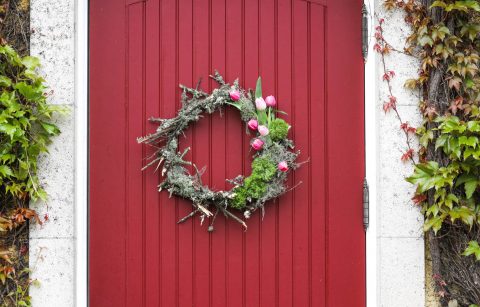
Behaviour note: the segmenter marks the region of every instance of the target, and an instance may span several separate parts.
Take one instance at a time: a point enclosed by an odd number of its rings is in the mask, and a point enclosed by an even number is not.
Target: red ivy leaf
[[[419,194],[415,195],[412,199],[413,203],[417,205],[421,203],[427,199],[427,196],[423,194]]]
[[[404,132],[409,133],[414,133],[416,132],[416,128],[409,126],[409,123],[407,122],[403,123],[402,123],[400,127]]]
[[[401,159],[403,162],[407,161],[413,157],[414,150],[412,149],[407,150],[402,156]]]

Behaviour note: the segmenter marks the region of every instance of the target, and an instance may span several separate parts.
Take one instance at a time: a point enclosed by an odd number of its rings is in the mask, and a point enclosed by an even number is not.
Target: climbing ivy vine
[[[38,59],[30,56],[20,56],[10,45],[0,45],[0,306],[29,306],[28,286],[33,282],[29,279],[28,258],[28,245],[17,237],[21,230],[28,226],[28,222],[32,220],[41,223],[40,219],[35,211],[29,208],[29,201],[34,200],[45,200],[47,196],[39,181],[37,172],[39,156],[48,152],[47,147],[51,142],[51,138],[59,134],[61,130],[52,122],[52,115],[59,112],[64,113],[65,108],[47,103],[48,94],[44,79],[36,72],[40,64]]]
[[[480,3],[475,0],[458,1],[448,0],[441,1],[387,0],[383,3],[388,10],[399,9],[405,11],[405,21],[413,28],[403,49],[392,47],[384,36],[383,28],[385,20],[377,16],[378,22],[375,35],[376,41],[375,49],[380,55],[384,70],[384,79],[388,84],[390,95],[384,105],[385,112],[394,111],[406,136],[406,148],[401,158],[414,164],[414,173],[406,179],[417,187],[412,201],[421,208],[425,218],[424,230],[428,232],[433,261],[434,275],[442,305],[473,306],[480,304],[480,288],[474,282],[480,275],[480,254],[479,240],[480,212],[480,39]],[[391,52],[399,52],[418,58],[420,64],[418,78],[405,81],[405,87],[418,92],[420,96],[419,108],[423,118],[422,124],[415,128],[404,122],[397,107],[397,101],[390,81],[396,74],[387,67],[385,59]],[[412,149],[411,142],[413,135],[418,138],[420,145],[418,150]]]

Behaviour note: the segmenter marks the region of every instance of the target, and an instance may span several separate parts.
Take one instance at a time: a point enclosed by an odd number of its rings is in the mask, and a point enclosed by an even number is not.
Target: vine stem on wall
[[[377,16],[376,17],[378,25],[375,29],[375,34],[376,44],[374,45],[374,49],[380,56],[381,66],[383,70],[383,81],[386,82],[389,94],[388,101],[384,102],[383,109],[385,113],[386,113],[392,109],[400,124],[400,128],[403,132],[405,137],[405,141],[407,149],[401,157],[402,161],[411,161],[413,165],[416,165],[414,158],[415,151],[412,144],[412,135],[416,132],[415,128],[410,126],[408,122],[403,120],[401,115],[397,108],[397,99],[393,92],[393,87],[391,81],[395,76],[395,71],[387,69],[386,60],[386,56],[392,51],[398,52],[404,54],[408,54],[392,47],[385,39],[382,25],[384,24],[384,19]]]

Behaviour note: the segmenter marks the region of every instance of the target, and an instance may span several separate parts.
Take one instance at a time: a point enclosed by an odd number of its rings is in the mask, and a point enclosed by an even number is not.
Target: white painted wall
[[[74,171],[75,155],[74,149],[75,139],[74,131],[75,97],[75,0],[31,0],[31,27],[33,31],[31,38],[31,54],[40,58],[43,65],[42,73],[54,92],[50,102],[69,106],[71,110],[70,115],[58,117],[56,121],[62,132],[60,136],[55,138],[52,144],[49,148],[50,154],[41,158],[39,168],[39,177],[50,197],[46,203],[40,202],[32,205],[42,217],[47,213],[50,219],[43,226],[33,225],[30,230],[30,265],[33,270],[32,277],[39,279],[40,287],[31,287],[31,292],[34,307],[73,306],[74,295],[75,243],[74,203],[75,191]]]
[[[85,240],[80,240],[86,229],[81,227],[84,223],[86,204],[85,192],[86,158],[83,154],[86,146],[85,116],[86,112],[85,82],[85,72],[76,68],[86,66],[86,55],[82,49],[86,43],[86,20],[78,17],[86,14],[86,0],[31,0],[31,26],[34,31],[31,40],[31,53],[42,60],[44,75],[55,92],[51,102],[71,106],[71,115],[59,118],[57,122],[63,132],[50,147],[50,156],[41,158],[40,177],[50,197],[48,202],[34,204],[34,208],[43,215],[48,213],[49,221],[42,226],[32,225],[30,233],[30,260],[33,271],[32,276],[40,280],[40,288],[32,287],[33,307],[70,306],[85,306],[85,275],[75,273],[75,267],[83,274],[86,263]],[[382,72],[378,57],[371,50],[367,69],[366,131],[367,135],[367,171],[372,193],[372,224],[367,233],[368,281],[368,306],[403,307],[424,307],[424,248],[421,215],[410,200],[414,189],[402,179],[411,173],[411,165],[400,162],[401,151],[405,151],[404,138],[399,129],[399,124],[392,113],[384,114],[382,108],[383,101],[388,95],[385,84],[381,81]],[[404,55],[393,54],[387,58],[388,66],[398,74],[393,82],[398,102],[398,108],[404,118],[414,125],[421,121],[416,107],[418,98],[409,91],[403,89],[404,80],[415,76],[418,65],[414,59]],[[403,22],[403,16],[400,12],[386,13],[381,6],[382,0],[370,0],[372,8],[387,20],[385,27],[385,36],[392,45],[401,49],[409,29]]]
[[[382,108],[384,102],[389,96],[387,84],[382,82],[383,70],[380,64],[380,57],[376,54],[376,80],[375,85],[367,83],[367,87],[375,86],[377,95],[376,100],[376,145],[377,149],[376,164],[376,204],[377,272],[377,306],[392,307],[415,307],[424,306],[425,302],[424,259],[423,218],[418,208],[414,206],[411,200],[415,189],[403,179],[412,173],[412,163],[405,163],[400,160],[402,153],[406,151],[405,137],[393,112],[385,114]],[[415,127],[422,121],[417,106],[420,99],[411,91],[404,88],[403,83],[410,78],[415,78],[419,65],[416,59],[406,55],[392,52],[386,59],[388,69],[395,70],[396,76],[393,80],[393,91],[398,100],[397,108],[403,119]],[[398,10],[386,12],[382,6],[383,0],[376,0],[375,9],[378,16],[385,18],[384,31],[385,39],[397,49],[402,50],[410,30],[404,21],[404,14]]]

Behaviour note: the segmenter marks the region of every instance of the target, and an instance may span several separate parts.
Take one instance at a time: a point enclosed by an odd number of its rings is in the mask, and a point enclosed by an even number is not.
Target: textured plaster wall
[[[36,203],[32,206],[43,216],[48,215],[48,220],[43,226],[32,225],[30,231],[30,265],[33,270],[32,277],[39,280],[41,286],[30,288],[34,307],[73,306],[74,302],[74,191],[74,93],[75,74],[74,66],[75,44],[74,26],[75,16],[75,0],[31,0],[31,27],[33,31],[31,38],[31,54],[40,58],[43,65],[42,72],[54,93],[51,99],[52,103],[70,106],[70,115],[57,117],[56,122],[62,131],[61,135],[54,140],[53,144],[49,147],[50,155],[42,157],[39,167],[40,178],[49,196],[49,201]]]
[[[383,103],[389,95],[386,83],[382,82],[383,70],[379,57],[377,55],[377,127],[378,131],[377,192],[377,260],[378,286],[377,290],[378,306],[387,307],[418,307],[425,306],[425,286],[424,244],[422,227],[423,219],[418,208],[414,207],[411,198],[415,189],[403,179],[412,173],[412,164],[400,162],[401,153],[406,151],[405,136],[399,128],[399,122],[392,112],[385,114],[382,108]],[[413,58],[403,54],[393,53],[386,58],[387,69],[395,70],[396,76],[393,80],[393,91],[398,100],[397,108],[404,121],[408,121],[412,126],[418,126],[422,120],[417,107],[419,98],[409,90],[404,89],[403,83],[410,78],[414,78],[418,70],[418,62]],[[376,11],[379,16],[385,18],[384,33],[386,40],[397,49],[403,50],[405,39],[409,32],[409,27],[405,24],[403,13],[399,11],[387,12],[383,9],[382,0],[376,0]]]

